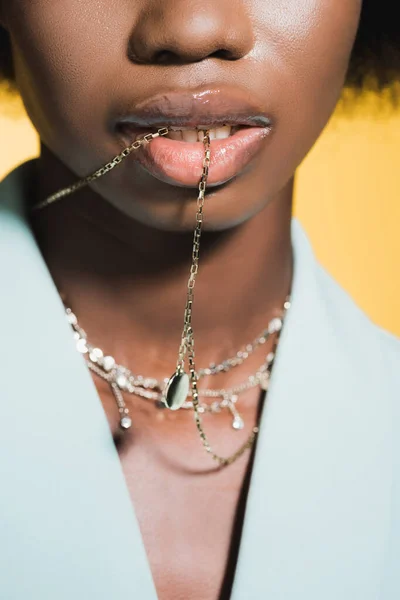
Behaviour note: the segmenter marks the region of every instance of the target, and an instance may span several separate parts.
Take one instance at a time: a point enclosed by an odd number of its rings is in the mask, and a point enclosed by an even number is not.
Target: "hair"
[[[400,80],[400,29],[397,16],[397,3],[393,0],[363,0],[360,23],[354,47],[352,53],[347,77],[346,86],[355,90],[372,89],[381,90]],[[16,89],[10,39],[6,30],[0,26],[0,82],[6,83],[10,89]]]

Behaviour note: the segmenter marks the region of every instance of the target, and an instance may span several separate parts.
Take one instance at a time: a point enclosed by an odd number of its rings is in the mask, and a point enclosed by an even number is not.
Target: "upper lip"
[[[271,128],[272,124],[272,117],[262,110],[255,99],[246,91],[235,88],[204,89],[194,92],[168,92],[160,93],[120,112],[118,116],[114,121],[114,127],[120,127],[126,125],[139,128],[152,128],[169,127],[196,128],[203,126],[211,128],[226,125]]]

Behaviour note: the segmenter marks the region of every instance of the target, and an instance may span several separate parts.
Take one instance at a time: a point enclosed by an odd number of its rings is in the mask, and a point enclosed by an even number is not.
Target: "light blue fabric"
[[[292,303],[280,341],[267,402],[263,414],[243,530],[232,600],[400,600],[400,342],[371,322],[317,262],[299,221],[292,219],[292,235],[295,263]],[[30,161],[11,173],[0,186],[0,600],[156,600],[156,593],[140,532],[104,411],[86,366],[76,351],[58,295],[23,212],[33,166]]]

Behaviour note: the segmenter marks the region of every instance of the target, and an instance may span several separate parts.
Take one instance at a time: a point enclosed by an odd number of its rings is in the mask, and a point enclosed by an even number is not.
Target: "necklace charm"
[[[113,393],[116,400],[119,411],[120,417],[120,426],[123,430],[127,430],[131,428],[132,424],[132,420],[129,414],[129,410],[126,406],[123,396],[120,389],[118,385],[114,380],[110,382],[111,389]]]
[[[190,383],[189,376],[183,370],[177,370],[170,378],[163,392],[162,399],[168,409],[175,411],[181,409],[186,400],[189,392]]]
[[[244,428],[244,421],[237,409],[235,404],[238,398],[238,395],[226,395],[224,398],[225,402],[233,417],[232,428],[236,430],[240,430]]]

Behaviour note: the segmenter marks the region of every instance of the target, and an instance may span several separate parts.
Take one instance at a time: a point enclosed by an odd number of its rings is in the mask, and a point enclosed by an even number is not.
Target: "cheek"
[[[290,73],[287,83],[292,92],[291,96],[297,108],[302,108],[305,115],[313,116],[313,119],[323,123],[329,115],[339,97],[344,82],[360,16],[361,0],[304,0],[304,14],[297,21],[297,26],[289,21],[289,27],[286,36],[288,47],[281,52],[286,59],[285,63]]]
[[[334,102],[340,93],[345,78],[352,49],[359,21],[361,5],[360,0],[315,0],[308,3],[313,9],[302,36],[298,43],[304,42],[301,47],[296,48],[297,39],[293,41],[293,49],[290,63],[293,69],[295,89],[302,90],[304,96],[313,104],[321,101]]]
[[[259,57],[268,56],[272,74],[270,81],[265,86],[268,94],[268,87],[272,88],[271,95],[274,99],[277,124],[274,153],[271,160],[270,172],[278,175],[274,179],[281,183],[289,178],[315,142],[331,115],[340,96],[347,71],[348,65],[360,18],[361,0],[288,0],[284,3],[280,0],[270,0],[270,2],[259,2],[259,8],[262,12],[260,22],[265,24],[259,31]]]
[[[258,25],[258,38],[257,51],[260,59],[267,56],[275,64],[276,68],[285,71],[291,71],[293,75],[303,77],[306,71],[321,71],[337,67],[342,68],[346,66],[359,22],[362,0],[271,0],[267,2],[261,0],[255,4],[253,18]]]
[[[110,91],[107,87],[106,65],[115,64],[125,56],[122,20],[127,16],[111,7],[112,2],[100,2],[89,0],[15,0],[10,23],[17,83],[29,115],[45,144],[64,159],[68,161],[76,150],[77,139],[82,142],[90,136],[90,132],[104,133],[101,129],[104,125],[104,104],[99,100],[108,98]],[[125,29],[129,36],[129,21],[125,20]]]

